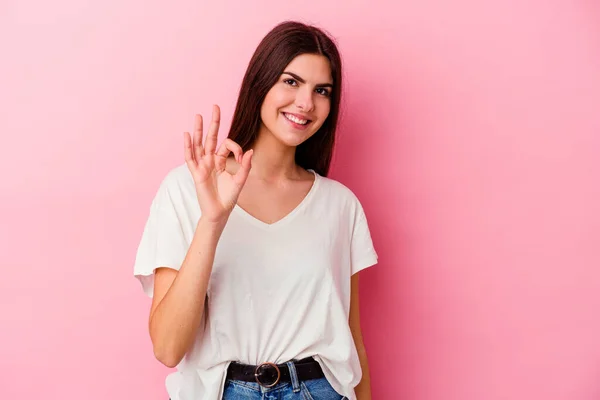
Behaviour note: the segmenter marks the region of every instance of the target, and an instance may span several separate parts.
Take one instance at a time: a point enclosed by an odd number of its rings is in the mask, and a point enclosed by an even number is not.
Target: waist
[[[323,378],[324,376],[322,369],[318,362],[313,357],[309,357],[299,360],[293,360],[287,363],[277,364],[265,362],[259,365],[251,365],[234,362],[230,363],[227,372],[227,379],[249,382],[255,382],[264,387],[271,387],[281,382],[291,382],[294,377],[299,381]]]

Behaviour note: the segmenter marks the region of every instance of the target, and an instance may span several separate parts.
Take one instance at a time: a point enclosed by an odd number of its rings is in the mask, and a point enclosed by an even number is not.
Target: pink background
[[[149,302],[132,276],[132,263],[152,196],[167,171],[182,162],[182,131],[191,129],[194,112],[208,113],[213,102],[222,106],[226,133],[244,70],[257,43],[275,23],[291,17],[319,24],[335,34],[344,57],[347,90],[345,114],[332,176],[354,189],[366,208],[381,263],[362,274],[362,309],[364,333],[370,359],[374,399],[433,400],[592,400],[600,395],[600,4],[589,0],[472,1],[467,0],[375,1],[197,1],[159,2],[58,0],[53,2],[4,0],[0,6],[0,106],[1,158],[0,249],[2,273],[0,281],[0,399],[134,399],[165,400],[164,367],[154,360],[147,331]]]

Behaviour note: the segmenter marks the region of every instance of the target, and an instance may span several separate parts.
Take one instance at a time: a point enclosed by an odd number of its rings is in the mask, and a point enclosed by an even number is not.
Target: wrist
[[[225,227],[227,222],[228,218],[220,218],[215,220],[211,219],[201,216],[197,224],[197,229],[200,229],[204,231],[208,231],[220,235]]]

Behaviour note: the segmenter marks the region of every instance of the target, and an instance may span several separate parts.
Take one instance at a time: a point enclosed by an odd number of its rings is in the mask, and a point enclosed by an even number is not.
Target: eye
[[[317,88],[316,91],[319,94],[324,96],[329,97],[330,93],[330,91],[328,89],[324,88]]]
[[[296,86],[297,84],[296,80],[294,79],[288,78],[283,80],[284,83],[292,86]]]

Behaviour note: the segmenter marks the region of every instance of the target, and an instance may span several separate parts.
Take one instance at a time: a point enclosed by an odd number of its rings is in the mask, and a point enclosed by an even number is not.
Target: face
[[[267,94],[261,108],[261,135],[265,132],[270,133],[287,146],[297,146],[315,134],[329,115],[333,80],[328,59],[322,55],[308,54],[302,54],[293,59],[287,66],[277,81]]]

